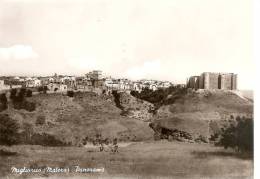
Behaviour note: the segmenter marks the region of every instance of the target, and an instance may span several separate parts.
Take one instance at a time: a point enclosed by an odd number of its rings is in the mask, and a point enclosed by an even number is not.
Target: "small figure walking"
[[[101,153],[104,149],[104,146],[102,140],[100,143],[100,151]]]
[[[118,153],[118,147],[117,143],[117,139],[116,137],[113,141],[113,145],[112,152],[114,153]]]

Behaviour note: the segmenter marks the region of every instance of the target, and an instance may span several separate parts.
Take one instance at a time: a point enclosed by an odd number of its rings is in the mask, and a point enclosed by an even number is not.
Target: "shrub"
[[[38,116],[36,121],[36,125],[44,125],[46,121],[45,116],[41,116],[43,115],[39,116]]]
[[[46,87],[45,85],[43,88],[43,93],[46,94],[48,89],[47,85]]]
[[[30,143],[31,142],[31,138],[34,132],[33,125],[31,123],[27,123],[27,122],[23,124],[24,132],[25,143]]]
[[[25,106],[22,108],[30,112],[37,110],[36,109],[36,104],[33,102],[31,102],[25,101]]]
[[[43,86],[39,86],[41,87],[38,87],[38,92],[43,92]]]
[[[195,140],[195,142],[199,142],[208,143],[208,141],[205,136],[199,135]]]
[[[24,109],[31,112],[32,110],[33,112],[36,108],[36,104],[35,103],[26,101],[25,96],[30,97],[32,96],[32,91],[30,90],[26,90],[25,88],[21,88],[17,95],[16,96],[17,91],[16,89],[12,89],[11,92],[10,98],[11,98],[13,103],[14,109]]]
[[[19,126],[17,122],[9,117],[9,115],[5,114],[0,114],[0,145],[6,145],[11,146],[9,145],[17,144],[19,140],[19,136],[18,132]]]
[[[31,112],[35,110],[36,110],[36,104],[34,102],[22,101],[23,102],[18,101],[17,103],[17,101],[13,103],[14,105],[14,109],[19,109],[17,110],[24,109],[28,111]]]
[[[124,108],[121,104],[120,99],[120,95],[117,91],[113,90],[112,92],[113,98],[114,96],[114,101],[116,105],[119,109],[124,110]]]
[[[26,97],[32,97],[32,90],[28,89],[26,92]]]
[[[186,94],[187,93],[187,89],[179,86],[171,86],[171,87],[163,89],[159,89],[154,91],[149,89],[150,88],[144,88],[140,93],[136,91],[131,91],[130,94],[135,97],[149,102],[154,104],[154,105],[158,107],[164,104],[166,104],[165,105],[174,103],[176,99],[180,98],[181,96]],[[171,96],[169,99],[168,96],[171,95]]]
[[[22,95],[25,96],[26,92],[26,88],[21,88],[19,92],[21,96]]]
[[[20,103],[24,101],[25,97],[26,89],[25,88],[21,88],[17,95],[17,96],[14,97],[13,102],[20,102]]]
[[[7,102],[7,98],[5,93],[1,94],[0,95],[0,111],[2,111],[8,108]]]
[[[40,134],[36,133],[38,134],[33,134],[31,138],[32,142],[32,144],[36,145],[51,146],[65,146],[66,144],[66,143],[61,141],[61,140],[58,139],[54,136],[50,134],[44,133]]]
[[[228,127],[224,128],[222,128],[222,130],[220,134],[220,138],[219,142],[216,143],[216,145],[224,146],[224,148],[228,148],[229,147],[237,150],[243,152],[247,151],[252,152],[253,152],[253,119],[249,118],[244,118],[237,117],[236,120],[237,123],[235,124],[231,123]]]
[[[67,91],[67,96],[72,97],[74,97],[74,91]]]
[[[17,90],[18,89],[11,89],[10,95],[10,99],[13,100],[16,98]]]

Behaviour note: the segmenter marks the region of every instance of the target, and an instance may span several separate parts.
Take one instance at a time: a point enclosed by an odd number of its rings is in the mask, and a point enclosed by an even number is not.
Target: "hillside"
[[[252,101],[254,101],[254,92],[251,90],[240,90],[239,93],[240,91],[241,95],[248,99]]]
[[[121,141],[139,141],[150,140],[156,137],[167,139],[170,135],[179,140],[184,141],[188,140],[193,142],[197,140],[208,140],[211,134],[218,132],[222,126],[228,123],[231,117],[242,116],[252,117],[253,111],[253,102],[242,96],[236,92],[215,90],[201,90],[193,91],[177,90],[170,93],[155,108],[153,104],[122,92],[111,95],[99,95],[89,92],[79,92],[72,98],[62,94],[43,94],[35,95],[26,99],[36,104],[36,110],[31,112],[24,110],[15,110],[9,101],[9,108],[1,113],[7,113],[11,118],[15,119],[19,122],[22,135],[22,141],[29,142],[35,144],[40,144],[52,141],[54,145],[56,139],[59,143],[77,145],[81,145],[84,138],[94,139],[97,134],[101,134],[103,138],[107,138],[112,139],[116,137]],[[160,92],[155,94],[160,97]]]
[[[28,134],[28,126],[30,127],[31,137],[34,138],[40,137],[38,134],[46,133],[67,144],[77,145],[80,144],[85,137],[94,138],[97,134],[101,134],[103,138],[107,138],[111,139],[115,137],[123,141],[133,141],[148,140],[153,138],[153,132],[151,128],[150,129],[147,123],[125,116],[121,116],[122,110],[116,107],[113,96],[98,96],[94,93],[75,93],[75,97],[73,98],[60,94],[40,94],[26,99],[36,103],[36,111],[30,112],[23,110],[14,110],[11,104],[9,104],[9,109],[3,112],[6,113],[11,117],[15,119],[19,122],[22,132],[26,127]]]
[[[114,95],[117,106],[121,109],[122,109],[122,115],[127,116],[132,118],[137,119],[144,121],[150,121],[153,116],[152,109],[153,111],[154,105],[150,103],[140,99],[136,98],[129,94],[124,92],[120,92],[115,94]]]
[[[210,90],[212,91],[204,90],[199,90],[197,91],[190,91],[180,96],[171,104],[167,105],[163,105],[157,110],[157,114],[154,116],[153,125],[158,127],[156,128],[160,130],[156,132],[162,133],[161,129],[169,129],[173,131],[175,130],[187,132],[193,136],[193,138],[197,138],[201,135],[207,138],[221,128],[222,125],[229,121],[231,117],[236,118],[237,116],[241,116],[252,117],[253,113],[253,103],[249,100],[245,99],[238,95],[230,91]],[[168,98],[171,98],[170,94]]]

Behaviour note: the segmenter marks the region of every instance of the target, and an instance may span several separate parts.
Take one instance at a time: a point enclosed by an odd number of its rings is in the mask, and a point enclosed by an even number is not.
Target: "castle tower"
[[[208,72],[203,74],[204,78],[204,89],[209,89],[210,87],[210,80],[209,82],[210,78],[210,74]]]
[[[237,90],[237,74],[232,74],[231,85],[231,90]]]

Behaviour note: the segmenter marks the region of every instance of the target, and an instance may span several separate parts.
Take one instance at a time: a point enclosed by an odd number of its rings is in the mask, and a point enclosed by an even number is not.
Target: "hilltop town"
[[[204,177],[204,171],[210,171],[209,176],[219,176],[219,171],[226,176],[230,175],[229,168],[237,168],[230,174],[250,176],[252,172],[252,144],[253,100],[239,94],[236,83],[238,75],[231,73],[213,73],[205,72],[198,76],[189,77],[186,84],[176,84],[167,81],[149,80],[132,81],[127,79],[118,79],[110,77],[105,77],[101,71],[94,70],[81,77],[77,76],[56,75],[44,77],[25,77],[19,76],[0,77],[0,145],[5,144],[12,145],[6,150],[0,150],[0,159],[4,161],[0,171],[0,177],[9,175],[10,165],[30,167],[36,165],[41,168],[45,166],[64,167],[69,167],[74,164],[85,167],[90,166],[105,166],[105,171],[119,173],[126,171],[140,175],[149,174],[159,176],[164,172],[174,176],[176,171],[167,169],[172,168],[181,171],[185,168],[192,168],[184,176],[196,175]],[[232,134],[232,141],[226,133],[234,125],[243,127],[237,128],[245,135],[237,136]],[[247,160],[236,157],[241,155],[234,150],[227,150],[217,145],[226,147],[246,149]],[[151,166],[160,168],[151,172]],[[223,140],[223,136],[227,136],[227,142]],[[87,177],[83,172],[79,176]],[[217,158],[220,163],[214,163]],[[73,177],[76,173],[69,173]],[[216,153],[221,155],[213,157]],[[177,161],[183,161],[179,165]],[[199,166],[198,163],[205,163]],[[145,170],[140,170],[136,166]]]
[[[198,76],[192,76],[188,78],[186,84],[176,84],[172,82],[167,81],[151,80],[143,79],[134,81],[126,78],[114,78],[110,76],[108,77],[103,74],[101,70],[93,70],[82,76],[57,75],[56,73],[51,76],[44,76],[46,77],[38,76],[31,77],[23,76],[0,76],[0,91],[7,91],[14,88],[30,88],[34,91],[36,91],[40,88],[44,88],[50,92],[65,92],[70,90],[75,91],[89,91],[99,93],[109,93],[114,90],[119,91],[123,91],[127,92],[134,91],[140,92],[145,89],[148,89],[154,91],[160,89],[165,89],[174,86],[185,87],[195,89],[209,89],[232,90],[237,90],[237,74],[231,73],[217,73],[205,72]]]
[[[143,79],[143,80],[134,81],[124,78],[119,78],[105,77],[102,72],[103,71],[98,70],[94,70],[83,76],[76,76],[58,75],[56,74],[52,76],[40,77],[13,76],[0,76],[0,90],[8,90],[14,88],[32,88],[47,87],[48,91],[53,92],[62,92],[70,90],[86,91],[90,91],[99,93],[113,90],[126,91],[140,91],[145,88],[150,89],[154,91],[161,88],[167,88],[174,85],[170,81],[147,80]]]

